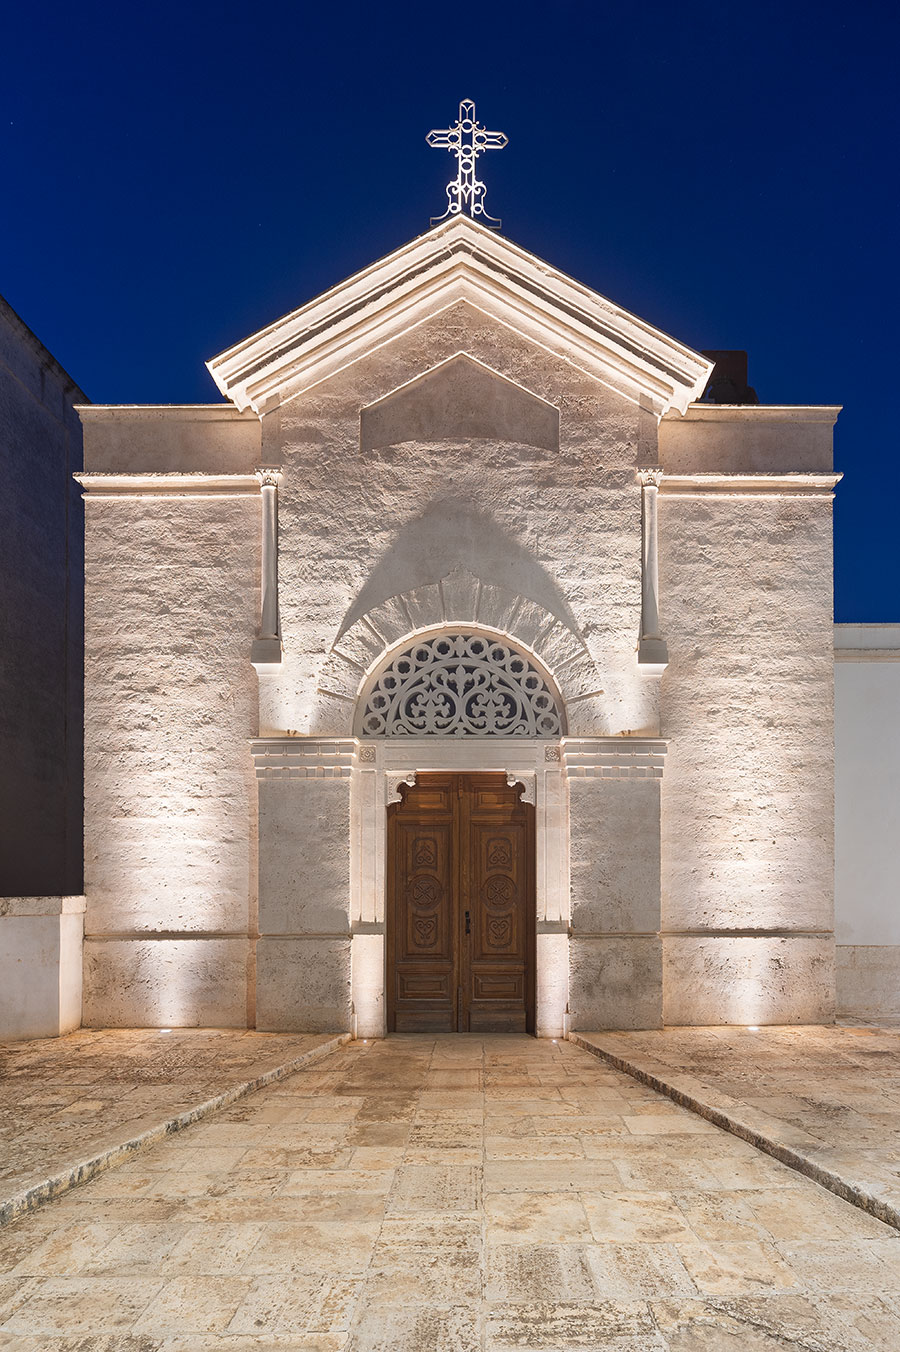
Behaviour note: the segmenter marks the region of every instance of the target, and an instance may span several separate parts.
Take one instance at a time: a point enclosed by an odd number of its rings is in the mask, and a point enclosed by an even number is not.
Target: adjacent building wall
[[[897,857],[900,838],[900,624],[838,624],[834,631],[835,681],[835,858],[837,967],[837,1015],[862,1019],[900,1018],[900,864]]]
[[[3,491],[0,501],[0,773],[0,896],[63,896],[82,892],[82,616],[83,594],[82,514],[80,492],[71,475],[81,468],[82,429],[73,404],[86,402],[84,394],[5,301],[0,298],[0,457]]]

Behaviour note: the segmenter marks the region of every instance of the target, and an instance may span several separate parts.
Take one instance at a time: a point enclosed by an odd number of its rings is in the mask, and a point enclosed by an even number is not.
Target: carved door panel
[[[463,864],[464,908],[470,913],[469,935],[462,951],[467,1031],[534,1031],[530,1015],[534,1001],[530,987],[534,966],[532,957],[534,902],[533,861],[533,808],[519,802],[519,788],[510,788],[502,777],[472,776],[459,801],[461,806],[460,841]]]
[[[519,802],[519,788],[510,788],[502,774],[434,774],[421,774],[415,786],[404,790],[403,801],[388,808],[388,933],[387,956],[388,1028],[392,1031],[534,1031],[534,808]]]

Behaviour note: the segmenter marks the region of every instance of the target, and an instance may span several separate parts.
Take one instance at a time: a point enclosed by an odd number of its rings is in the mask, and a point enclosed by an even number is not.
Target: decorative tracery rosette
[[[395,658],[379,676],[367,699],[361,725],[362,736],[433,735],[448,736],[559,737],[562,732],[562,720],[556,700],[543,677],[526,656],[504,642],[471,632],[424,638]]]

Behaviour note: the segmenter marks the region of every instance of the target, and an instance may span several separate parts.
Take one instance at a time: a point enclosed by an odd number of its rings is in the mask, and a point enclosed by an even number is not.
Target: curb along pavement
[[[131,1159],[148,1147],[246,1096],[306,1067],[350,1042],[353,1038],[349,1032],[334,1035],[318,1045],[283,1063],[270,1068],[252,1079],[240,1082],[194,1106],[166,1118],[148,1129],[64,1167],[54,1174],[29,1184],[7,1197],[0,1197],[0,1227],[29,1212],[99,1174]]]
[[[570,1031],[568,1037],[575,1045],[658,1092],[713,1124],[731,1133],[826,1188],[841,1198],[894,1228],[900,1230],[900,1208],[819,1163],[809,1155],[766,1134],[742,1118],[734,1108],[726,1110],[697,1097],[697,1082],[692,1079],[693,1093],[678,1085],[678,1073],[655,1062],[653,1071],[603,1045],[603,1033],[584,1034]]]

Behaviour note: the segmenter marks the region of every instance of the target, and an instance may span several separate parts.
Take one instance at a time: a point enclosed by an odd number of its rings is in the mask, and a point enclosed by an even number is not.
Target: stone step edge
[[[0,1228],[93,1177],[134,1157],[140,1152],[216,1111],[305,1067],[352,1041],[352,1033],[342,1033],[334,1036],[294,1058],[267,1070],[250,1080],[240,1082],[201,1103],[155,1125],[147,1130],[28,1186],[10,1197],[0,1200]]]
[[[567,1039],[582,1049],[627,1074],[713,1124],[735,1135],[789,1167],[818,1183],[846,1201],[900,1231],[900,1209],[826,1168],[798,1150],[762,1133],[733,1114],[706,1103],[621,1055],[587,1040],[576,1032],[570,1031]]]

